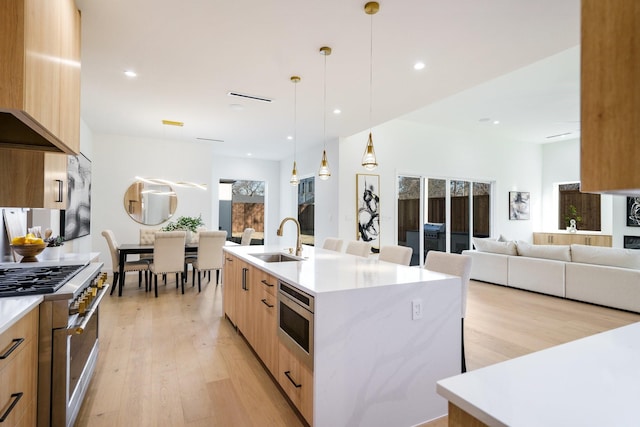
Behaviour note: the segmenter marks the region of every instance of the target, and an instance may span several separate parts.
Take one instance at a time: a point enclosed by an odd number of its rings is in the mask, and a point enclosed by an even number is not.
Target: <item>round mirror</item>
[[[157,225],[162,223],[171,218],[175,211],[177,206],[177,196],[172,187],[168,185],[151,183],[141,181],[137,181],[130,185],[124,196],[124,209],[132,219],[139,223],[147,225]]]

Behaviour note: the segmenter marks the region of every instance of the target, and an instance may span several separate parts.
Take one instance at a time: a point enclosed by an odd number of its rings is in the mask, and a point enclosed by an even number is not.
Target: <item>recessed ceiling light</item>
[[[333,113],[337,115],[340,114],[341,114],[341,110],[337,108],[333,110]]]
[[[499,120],[495,120],[494,119],[493,124],[496,125],[500,124],[500,121]]]
[[[127,70],[123,73],[128,77],[132,77],[130,78],[137,77],[137,73],[135,71],[129,70]]]
[[[246,154],[248,155],[246,156],[252,156],[252,153],[250,152]]]
[[[287,140],[293,140],[293,136],[289,135],[288,137],[287,135]]]
[[[414,69],[417,70],[421,70],[425,68],[425,63],[419,61],[414,64]]]

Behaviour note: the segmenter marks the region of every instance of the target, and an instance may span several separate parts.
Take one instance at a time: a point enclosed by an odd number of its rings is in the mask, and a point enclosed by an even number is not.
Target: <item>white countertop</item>
[[[438,393],[463,410],[490,426],[543,426],[548,427],[559,426],[640,426],[640,322],[571,342],[464,374],[442,380],[437,383]]]
[[[35,295],[31,296],[9,297],[0,298],[0,334],[4,332],[19,320],[32,309],[40,304],[43,299],[43,295]]]
[[[249,263],[258,267],[289,283],[298,285],[314,295],[329,292],[346,291],[356,289],[392,285],[425,282],[451,277],[447,275],[426,270],[421,268],[404,266],[379,260],[373,256],[366,258],[309,246],[303,246],[302,256],[306,260],[269,263],[249,255],[259,253],[288,253],[278,246],[247,246],[225,247],[224,250],[238,256]]]

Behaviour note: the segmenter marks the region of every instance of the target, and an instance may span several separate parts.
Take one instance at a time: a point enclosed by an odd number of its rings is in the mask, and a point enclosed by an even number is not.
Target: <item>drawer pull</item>
[[[0,360],[6,359],[25,339],[23,338],[16,338],[12,340],[13,344],[4,354],[0,356]]]
[[[290,371],[286,371],[284,372],[287,377],[296,388],[298,388],[302,387],[302,384],[298,384],[292,379],[290,375]]]
[[[262,282],[262,283],[269,287],[274,287],[274,285],[269,283],[265,280],[264,279],[260,281]]]
[[[5,412],[0,418],[0,423],[4,422],[8,417],[16,405],[23,395],[23,392],[18,392],[20,393],[15,393],[11,394],[11,398],[14,399],[10,406],[8,408]]]
[[[272,308],[275,306],[273,305],[268,303],[266,299],[262,299],[262,301],[261,299],[262,303],[266,305],[267,307]]]

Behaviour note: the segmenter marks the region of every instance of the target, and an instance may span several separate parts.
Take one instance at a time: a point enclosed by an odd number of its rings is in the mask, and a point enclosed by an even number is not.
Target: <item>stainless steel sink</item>
[[[249,254],[249,255],[268,263],[278,262],[297,261],[302,261],[305,259],[292,255],[276,252],[278,253],[261,253]]]

